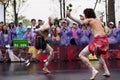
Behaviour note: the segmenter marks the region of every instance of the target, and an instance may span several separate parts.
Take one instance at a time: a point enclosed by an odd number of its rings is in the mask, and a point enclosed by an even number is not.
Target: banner
[[[41,61],[46,59],[48,57],[49,53],[42,53],[38,54],[37,52],[38,50],[33,46],[24,46],[12,47],[9,49],[8,47],[8,49],[4,47],[0,46],[0,61],[24,61],[29,58],[30,59],[32,60],[32,58],[35,59],[41,60]],[[54,46],[56,45],[52,46],[53,47],[54,53],[53,60],[56,61],[67,61],[76,60],[80,60],[79,55],[80,51],[86,46],[72,46],[72,45],[65,47],[67,46]],[[104,55],[102,55],[104,59],[120,59],[120,44],[113,44],[115,45],[110,45],[110,48],[108,53]],[[96,56],[89,55],[88,58],[91,60],[95,60],[97,59]]]

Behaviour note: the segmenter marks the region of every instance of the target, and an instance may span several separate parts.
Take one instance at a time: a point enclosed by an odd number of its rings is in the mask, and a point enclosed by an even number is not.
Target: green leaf
[[[72,7],[72,4],[70,2],[69,7]]]

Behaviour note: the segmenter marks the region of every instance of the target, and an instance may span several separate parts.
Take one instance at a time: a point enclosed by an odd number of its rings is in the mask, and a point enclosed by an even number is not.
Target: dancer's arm
[[[80,20],[73,17],[71,15],[69,11],[67,11],[67,17],[76,22],[82,24],[80,25],[84,24],[88,24],[88,19]]]
[[[50,29],[50,27],[54,22],[54,17],[53,19],[50,15],[50,17],[48,17],[48,21],[41,26],[40,28],[35,30],[35,32],[39,32],[44,31]]]
[[[43,24],[40,28],[36,29],[35,28],[35,32],[39,32],[44,31],[50,28],[50,25],[47,23]]]

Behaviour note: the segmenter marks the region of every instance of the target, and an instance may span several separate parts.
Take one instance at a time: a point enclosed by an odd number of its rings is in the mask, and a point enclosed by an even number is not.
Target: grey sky
[[[41,19],[46,20],[48,16],[53,15],[58,16],[56,17],[60,17],[59,12],[59,4],[58,2],[57,4],[58,0],[54,0],[54,3],[53,1],[52,3],[53,0],[28,0],[26,4],[27,6],[22,13],[22,15],[24,15],[29,19],[33,18],[37,19]],[[72,15],[78,18],[79,18],[79,14],[82,14],[82,12],[85,8],[89,7],[93,8],[95,4],[95,1],[97,0],[65,0],[67,1],[66,4],[72,3],[73,4],[73,8]],[[120,18],[119,15],[120,11],[119,8],[118,10],[119,6],[120,1],[119,0],[115,0],[116,2],[116,6],[115,4],[116,8],[116,19],[118,22]],[[98,11],[103,12],[105,13],[105,9],[104,5],[105,5],[103,2],[102,4],[98,4],[96,10],[96,12],[99,18],[99,14],[97,13]]]

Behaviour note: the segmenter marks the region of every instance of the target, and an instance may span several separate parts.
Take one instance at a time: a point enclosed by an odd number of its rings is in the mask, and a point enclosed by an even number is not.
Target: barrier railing
[[[18,45],[17,43],[17,39],[14,43],[17,44],[17,45],[18,46],[11,47],[10,50],[7,50],[8,52],[7,51],[6,53],[6,48],[1,46],[0,49],[0,61],[4,59],[4,56],[6,59],[6,56],[12,60],[10,61],[24,61],[26,58],[27,57],[31,55],[31,58],[37,58],[39,60],[43,60],[47,58],[48,54],[46,53],[37,54],[37,51],[34,46],[20,46],[22,45],[18,43]],[[78,56],[80,52],[85,46],[74,46],[70,45],[66,47],[67,46],[59,46],[53,45],[55,46],[52,46],[54,50],[54,56],[53,60],[64,60],[62,61],[67,60],[80,60]],[[102,56],[106,59],[120,59],[120,44],[111,44],[110,47],[109,52],[106,54]],[[97,59],[96,56],[89,55],[88,58],[92,60],[96,60]],[[24,43],[27,45],[27,42]]]

